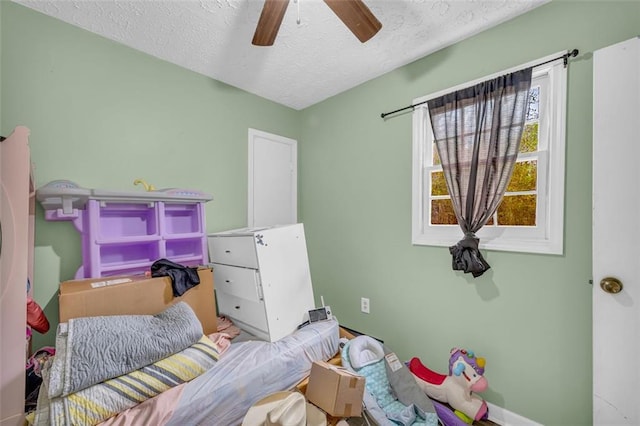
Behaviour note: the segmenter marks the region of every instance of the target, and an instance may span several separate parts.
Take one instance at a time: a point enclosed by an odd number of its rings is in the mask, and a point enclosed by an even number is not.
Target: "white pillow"
[[[378,341],[369,336],[361,335],[351,340],[349,347],[349,359],[351,364],[354,369],[359,369],[363,367],[377,362],[384,358],[384,350],[382,344]]]

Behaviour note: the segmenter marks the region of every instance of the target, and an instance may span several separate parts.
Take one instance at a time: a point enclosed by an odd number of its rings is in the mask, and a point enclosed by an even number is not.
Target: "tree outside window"
[[[521,154],[515,165],[511,179],[502,202],[496,212],[485,226],[536,226],[536,214],[537,160],[526,154],[536,153],[538,149],[539,106],[540,85],[530,88],[529,99],[529,105],[526,122],[519,150]],[[456,225],[457,221],[446,185],[443,170],[434,169],[431,173],[431,184],[430,199],[431,205],[430,224],[435,225]],[[438,166],[440,162],[434,143],[432,166]]]

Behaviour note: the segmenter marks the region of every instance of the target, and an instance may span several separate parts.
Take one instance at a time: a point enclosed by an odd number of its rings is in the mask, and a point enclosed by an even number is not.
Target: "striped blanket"
[[[44,370],[43,388],[40,392],[35,419],[35,425],[95,425],[170,388],[193,379],[212,367],[219,358],[218,348],[210,339],[203,335],[201,339],[186,349],[132,372],[104,381],[63,397],[56,397],[49,399],[46,386],[49,381],[48,370]]]

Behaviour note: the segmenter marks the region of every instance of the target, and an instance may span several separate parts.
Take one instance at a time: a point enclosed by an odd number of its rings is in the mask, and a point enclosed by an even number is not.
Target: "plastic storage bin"
[[[204,203],[211,200],[213,196],[197,191],[173,189],[142,192],[120,192],[84,189],[69,181],[54,181],[38,189],[35,194],[45,210],[45,219],[54,221],[70,220],[81,234],[83,263],[76,273],[75,279],[120,275],[139,274],[149,270],[152,263],[161,258],[166,258],[183,265],[194,266],[208,263],[207,239],[205,221]]]

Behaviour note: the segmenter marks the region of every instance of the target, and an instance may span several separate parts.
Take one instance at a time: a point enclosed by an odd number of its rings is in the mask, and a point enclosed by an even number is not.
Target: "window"
[[[555,254],[563,254],[563,240],[566,84],[566,70],[563,59],[533,68],[529,107],[519,153],[512,177],[502,202],[493,216],[477,234],[480,239],[480,247],[486,249]],[[428,108],[425,103],[416,107],[413,114],[413,183],[412,236],[413,244],[422,245],[452,246],[463,237],[455,216],[433,138]],[[414,100],[417,104],[498,76],[561,56],[564,52],[549,57]]]

